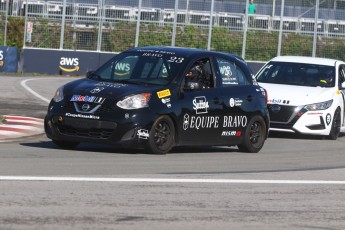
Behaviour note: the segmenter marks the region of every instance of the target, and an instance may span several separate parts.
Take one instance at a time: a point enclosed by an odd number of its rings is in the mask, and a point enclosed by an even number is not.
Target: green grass
[[[0,116],[0,124],[1,124],[5,122],[5,118],[1,115]]]

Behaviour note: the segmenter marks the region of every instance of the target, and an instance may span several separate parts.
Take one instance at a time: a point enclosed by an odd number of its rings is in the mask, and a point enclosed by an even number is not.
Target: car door
[[[180,139],[180,143],[186,145],[210,145],[219,143],[218,137],[219,137],[220,121],[223,108],[223,104],[221,100],[221,94],[215,80],[214,69],[210,58],[204,58],[195,61],[204,61],[205,67],[204,71],[208,72],[209,76],[209,81],[207,86],[203,87],[199,87],[198,82],[192,82],[190,86],[186,86],[187,80],[183,81],[183,92],[180,97],[181,111],[178,120],[178,126]],[[185,74],[188,75],[188,68]],[[192,68],[193,64],[191,64],[189,68]],[[196,83],[197,87],[192,86]]]
[[[221,132],[217,135],[223,143],[235,143],[240,142],[250,119],[253,115],[257,105],[257,93],[263,94],[265,93],[263,89],[253,87],[252,83],[250,83],[244,72],[239,65],[236,64],[236,61],[222,57],[216,57],[216,71],[221,81],[220,85],[221,99],[223,101],[224,105],[221,122]],[[257,90],[262,91],[263,92],[257,92]]]
[[[340,65],[338,75],[339,73],[338,80],[338,86],[342,96],[343,108],[342,119],[342,123],[344,127],[345,125],[345,93],[345,88],[343,87],[345,83],[345,65]]]

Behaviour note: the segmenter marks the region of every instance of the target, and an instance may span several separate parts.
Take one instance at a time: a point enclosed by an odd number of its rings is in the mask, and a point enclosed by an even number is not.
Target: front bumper
[[[89,120],[78,118],[71,118],[60,115],[55,115],[51,116],[47,115],[45,118],[45,131],[48,138],[55,140],[65,141],[84,142],[102,143],[115,144],[124,144],[141,143],[137,135],[137,131],[141,127],[137,124],[130,123],[118,125],[118,123],[109,121],[95,120]]]
[[[271,115],[274,112],[270,111],[271,120],[270,127],[271,132],[272,131],[289,132],[293,133],[297,133],[315,135],[328,135],[330,132],[334,113],[335,109],[332,107],[326,110],[318,111],[308,111],[300,107],[291,107],[285,110],[291,112],[289,114],[285,112],[282,116],[278,116],[277,114]]]

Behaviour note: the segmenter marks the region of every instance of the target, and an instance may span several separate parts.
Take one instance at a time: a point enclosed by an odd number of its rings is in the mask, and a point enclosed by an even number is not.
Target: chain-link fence
[[[266,61],[278,55],[292,55],[313,56],[335,58],[345,60],[345,0],[255,0],[255,10],[249,1],[239,0],[57,0],[53,1],[11,0],[10,8],[7,12],[12,16],[25,16],[25,30],[24,47],[31,48],[70,50],[81,50],[103,52],[120,52],[135,46],[162,45],[190,47],[227,52],[241,56],[248,60]],[[6,0],[1,0],[0,11],[2,19],[6,15]],[[0,31],[5,31],[4,19],[0,21]]]

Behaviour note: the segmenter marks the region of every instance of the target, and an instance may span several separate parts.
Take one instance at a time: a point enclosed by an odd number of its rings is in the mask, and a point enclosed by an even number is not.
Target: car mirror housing
[[[86,78],[89,78],[93,76],[95,72],[94,70],[90,70],[92,71],[87,71],[86,74]]]

